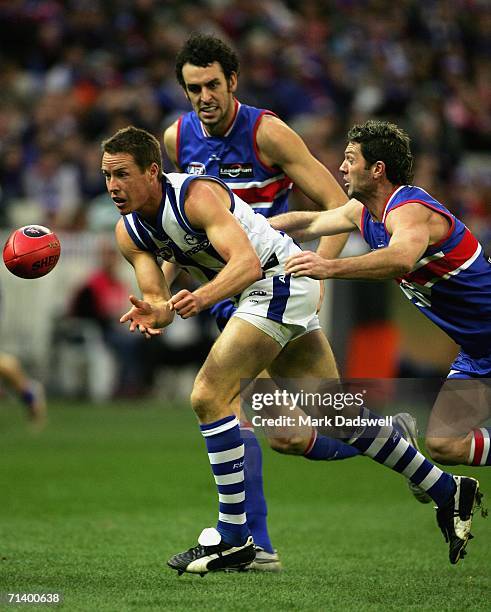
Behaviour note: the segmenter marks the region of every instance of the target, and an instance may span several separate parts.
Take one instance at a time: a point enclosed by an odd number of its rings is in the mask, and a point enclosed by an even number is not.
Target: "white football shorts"
[[[320,297],[320,281],[305,277],[294,277],[283,273],[270,276],[256,282],[243,291],[238,299],[237,308],[233,316],[247,321],[271,337],[283,347],[289,342],[307,333],[321,328],[316,311]]]

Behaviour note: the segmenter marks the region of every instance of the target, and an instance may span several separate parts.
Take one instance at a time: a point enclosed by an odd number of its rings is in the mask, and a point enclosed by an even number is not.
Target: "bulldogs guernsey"
[[[261,119],[265,114],[274,115],[270,111],[259,109],[241,104],[235,99],[235,114],[231,124],[226,133],[220,137],[209,136],[194,111],[183,115],[178,123],[176,150],[178,167],[186,174],[205,174],[219,177],[238,196],[263,216],[270,217],[287,211],[287,198],[292,186],[291,180],[280,169],[268,167],[259,160],[256,142],[256,132]]]
[[[471,358],[481,362],[484,369],[480,372],[479,363],[475,363],[471,371],[478,375],[491,368],[491,295],[491,264],[478,241],[464,224],[424,190],[414,186],[406,185],[398,188],[389,198],[381,222],[374,222],[366,208],[363,209],[361,225],[363,237],[373,250],[388,246],[390,237],[385,228],[386,216],[396,208],[416,202],[440,213],[447,218],[451,226],[446,237],[427,249],[412,271],[397,280],[404,294],[429,318],[449,335]]]

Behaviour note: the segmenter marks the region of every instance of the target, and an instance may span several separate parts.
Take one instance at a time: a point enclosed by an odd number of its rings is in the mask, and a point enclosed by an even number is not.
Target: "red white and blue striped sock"
[[[443,471],[428,460],[416,449],[405,440],[396,428],[388,425],[370,425],[356,432],[348,442],[363,453],[381,464],[402,474],[429,494],[438,507],[444,505],[453,495],[455,491],[455,485],[452,475]],[[380,417],[363,408],[362,417],[370,419],[373,423]]]
[[[245,504],[244,459],[244,445],[240,435],[239,422],[236,416],[231,415],[212,423],[200,425],[201,432],[205,440],[209,458],[219,495],[219,519],[216,527],[224,542],[236,546],[242,545],[249,535],[249,529],[246,521]]]
[[[469,457],[469,465],[478,466],[487,466],[491,465],[491,427],[484,427],[480,428],[473,429],[473,437],[471,441],[471,447]]]

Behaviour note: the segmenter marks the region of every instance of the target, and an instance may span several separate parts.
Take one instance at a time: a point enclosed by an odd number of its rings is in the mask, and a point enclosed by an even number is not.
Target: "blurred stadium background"
[[[48,384],[51,422],[41,437],[27,436],[23,416],[14,397],[0,395],[1,500],[0,509],[0,590],[64,591],[67,610],[274,610],[489,609],[489,525],[476,520],[476,538],[464,563],[453,569],[430,508],[415,504],[396,474],[374,468],[362,459],[326,465],[265,453],[265,479],[273,533],[286,569],[280,576],[209,576],[203,580],[162,571],[165,560],[215,517],[215,496],[193,416],[185,399],[196,363],[213,333],[204,320],[175,323],[147,357],[153,371],[144,388],[115,389],[115,364],[98,327],[74,317],[73,303],[80,286],[97,270],[118,215],[107,196],[100,171],[99,141],[131,122],[161,137],[164,128],[189,106],[174,77],[174,57],[191,31],[212,32],[233,44],[241,57],[239,100],[273,110],[301,134],[313,152],[337,177],[348,127],[369,117],[388,118],[402,125],[411,135],[417,162],[415,179],[466,221],[488,249],[491,245],[491,97],[490,72],[491,8],[488,0],[165,0],[12,0],[0,3],[0,241],[14,228],[31,223],[47,224],[60,235],[63,256],[54,272],[34,282],[17,279],[1,266],[0,349],[19,355],[29,372]],[[330,282],[322,317],[345,376],[444,376],[456,347],[407,303],[391,283]],[[122,285],[133,282],[130,267],[122,262],[118,270]],[[365,247],[353,236],[345,252],[358,253]],[[478,472],[487,495],[491,486],[488,470]],[[295,193],[291,204],[301,209],[306,203]],[[377,359],[369,350],[376,337]]]

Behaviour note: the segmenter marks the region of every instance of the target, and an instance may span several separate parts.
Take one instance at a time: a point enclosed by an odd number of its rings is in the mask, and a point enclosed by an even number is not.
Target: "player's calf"
[[[472,432],[464,437],[437,437],[427,436],[425,442],[426,448],[432,460],[444,465],[468,464],[468,460],[470,452],[472,437]]]
[[[271,448],[275,451],[284,454],[299,455],[303,455],[310,441],[310,436],[306,438],[302,436],[294,434],[290,436],[286,435],[268,438],[268,442]]]

